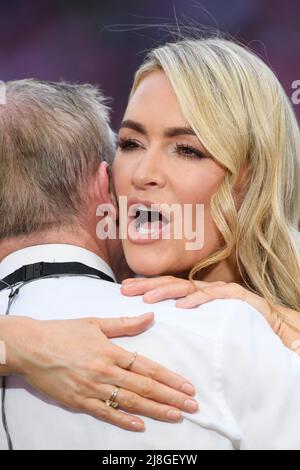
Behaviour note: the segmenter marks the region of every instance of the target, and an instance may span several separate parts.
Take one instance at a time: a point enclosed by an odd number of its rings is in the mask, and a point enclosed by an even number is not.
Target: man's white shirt
[[[191,310],[176,309],[174,301],[166,301],[151,306],[144,304],[141,298],[129,298],[121,295],[119,285],[87,277],[78,276],[44,279],[32,282],[23,287],[11,306],[10,315],[27,316],[41,320],[66,319],[85,317],[106,317],[134,316],[152,310],[155,314],[155,324],[147,331],[141,335],[116,339],[115,343],[129,351],[135,351],[183,375],[195,385],[200,408],[196,414],[184,414],[183,422],[176,424],[165,423],[145,418],[146,430],[143,434],[125,431],[87,415],[67,410],[33,390],[21,377],[7,377],[5,408],[8,429],[15,449],[169,449],[300,449],[300,359],[296,354],[285,348],[261,315],[249,305],[239,300],[217,300]],[[39,262],[80,262],[113,276],[111,269],[101,258],[85,249],[69,245],[41,245],[21,250],[7,257],[0,265],[0,280],[23,265]],[[7,306],[9,290],[0,291],[0,313],[4,314]],[[7,449],[7,443],[3,425],[0,421],[0,449]]]

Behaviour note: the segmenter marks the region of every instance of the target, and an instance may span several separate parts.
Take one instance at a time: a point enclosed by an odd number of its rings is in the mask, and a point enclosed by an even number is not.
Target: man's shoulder
[[[198,335],[214,338],[219,338],[228,326],[234,328],[235,324],[246,331],[251,317],[262,317],[259,313],[243,301],[233,299],[212,301],[193,309],[180,309],[176,307],[173,299],[150,305],[143,302],[142,297],[126,297],[121,294],[120,285],[91,278],[75,277],[66,277],[57,279],[44,279],[28,284],[21,289],[20,294],[11,308],[21,315],[23,310],[42,319],[59,315],[60,318],[77,317],[83,315],[107,317],[133,316],[153,311],[155,315],[155,321],[187,329]],[[2,308],[7,299],[7,291],[2,291],[0,297]]]
[[[226,330],[238,331],[240,335],[249,336],[252,324],[254,323],[256,327],[269,332],[270,328],[266,321],[260,313],[246,302],[238,299],[220,299],[214,300],[192,309],[182,309],[175,307],[176,300],[168,300],[153,304],[148,304],[144,303],[142,297],[127,297],[121,294],[120,285],[114,284],[101,283],[101,295],[98,290],[98,295],[109,302],[109,311],[112,316],[119,315],[121,310],[122,314],[130,316],[151,311],[154,312],[156,322],[172,325],[191,330],[195,334],[212,338],[213,339],[219,339],[227,334]]]
[[[263,316],[247,303],[238,299],[217,299],[192,309],[181,309],[176,307],[175,300],[167,300],[154,304],[146,304],[143,300],[142,296],[133,297],[129,297],[122,295],[120,285],[101,281],[97,283],[97,280],[92,284],[86,278],[86,289],[83,285],[83,290],[88,290],[95,293],[91,297],[95,306],[99,306],[99,299],[103,300],[108,312],[112,315],[116,315],[115,311],[121,307],[123,315],[132,315],[152,311],[156,314],[156,321],[170,323],[183,324],[193,329],[196,327],[201,328],[203,333],[206,327],[214,330],[221,329],[238,320],[246,325],[255,317],[265,323]],[[120,311],[116,312],[119,316]]]
[[[252,323],[259,324],[261,329],[270,328],[260,313],[244,301],[237,299],[217,299],[204,304],[196,308],[190,309],[180,309],[175,306],[175,301],[162,302],[154,305],[156,312],[157,320],[164,321],[167,316],[169,322],[182,322],[195,332],[203,336],[207,336],[217,339],[224,339],[226,342],[227,330],[238,331],[240,335],[248,336],[250,331],[250,326]]]

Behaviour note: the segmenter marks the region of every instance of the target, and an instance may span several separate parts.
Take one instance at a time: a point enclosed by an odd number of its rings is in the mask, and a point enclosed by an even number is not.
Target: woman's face
[[[129,102],[119,134],[119,144],[113,167],[113,176],[117,197],[126,196],[128,200],[127,210],[129,215],[126,237],[123,241],[124,252],[129,266],[135,273],[150,276],[185,273],[218,248],[221,242],[217,229],[211,217],[210,204],[211,198],[223,182],[226,170],[208,155],[201,143],[192,131],[183,116],[176,96],[165,74],[161,70],[149,74],[140,84]],[[195,230],[199,241],[203,231],[204,243],[195,243],[193,249],[187,245],[193,242],[190,237]],[[201,208],[200,204],[204,210],[201,217]],[[177,208],[172,211],[170,205]],[[147,212],[152,207],[152,212]]]

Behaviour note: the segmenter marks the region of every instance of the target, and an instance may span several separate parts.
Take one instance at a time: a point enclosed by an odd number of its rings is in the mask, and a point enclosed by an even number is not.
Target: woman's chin
[[[151,268],[146,269],[141,267],[139,268],[141,269],[137,268],[133,270],[134,272],[137,276],[146,277],[153,277],[162,276],[168,274],[167,272],[158,270],[159,269]]]
[[[127,262],[131,270],[137,275],[145,277],[149,277],[160,276],[165,275],[169,273],[171,268],[167,266],[162,266],[156,261],[148,261],[144,259],[141,259],[137,260],[127,260]]]

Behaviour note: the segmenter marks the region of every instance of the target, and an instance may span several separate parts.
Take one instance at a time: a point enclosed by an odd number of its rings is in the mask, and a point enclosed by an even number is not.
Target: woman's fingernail
[[[193,396],[195,393],[195,389],[191,384],[187,383],[182,386],[181,391],[186,394],[189,395]]]
[[[154,316],[154,312],[149,312],[142,314],[139,316],[135,318],[140,319],[142,319],[147,317],[151,317],[149,316],[153,317]]]
[[[134,429],[134,430],[139,431],[140,431],[140,432],[145,430],[145,426],[144,423],[137,421],[132,421],[131,424]]]
[[[181,421],[183,417],[181,412],[178,410],[172,409],[167,412],[167,418],[171,421],[176,422]]]
[[[145,295],[145,298],[148,298],[152,300],[156,298],[158,298],[158,294],[156,290],[152,290],[148,291]]]
[[[124,285],[128,284],[133,283],[137,280],[133,278],[128,278],[130,279],[123,280],[122,283]]]
[[[184,402],[184,410],[188,412],[194,412],[198,410],[198,404],[195,400],[191,400],[189,399]]]
[[[127,291],[131,291],[137,288],[136,283],[127,283],[129,284],[124,284],[122,285],[122,289]]]
[[[189,300],[185,299],[181,299],[176,302],[176,307],[182,308],[184,307],[188,307],[190,304]]]

